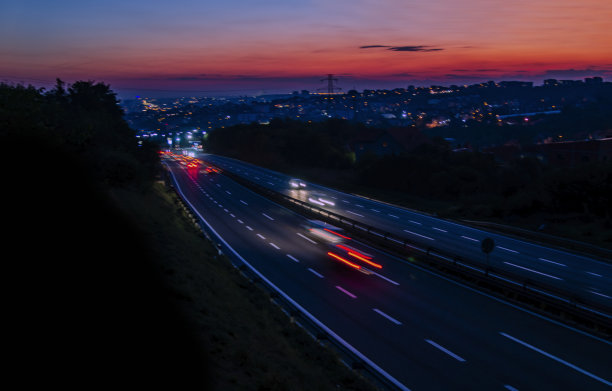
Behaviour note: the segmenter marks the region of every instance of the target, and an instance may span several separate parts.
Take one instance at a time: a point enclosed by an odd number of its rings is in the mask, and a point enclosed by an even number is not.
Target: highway
[[[371,273],[363,273],[328,256],[330,245],[308,235],[308,230],[302,227],[306,219],[254,193],[221,174],[203,173],[197,168],[188,168],[166,159],[177,190],[202,220],[222,238],[222,250],[230,256],[238,256],[246,261],[282,292],[381,370],[403,390],[610,390],[612,386],[612,343],[549,320],[404,261],[351,240],[344,241],[354,249],[370,255],[382,268],[369,267]]]
[[[485,254],[481,251],[481,241],[488,236],[495,241],[495,248],[490,255],[489,266],[518,275],[522,278],[540,282],[609,308],[612,314],[612,260],[610,263],[494,233],[460,224],[410,210],[341,192],[309,182],[304,190],[294,190],[289,187],[289,176],[234,159],[209,154],[201,155],[202,159],[266,187],[368,225],[384,230],[397,237],[407,238],[425,249],[430,246],[478,263],[484,267],[487,261]]]

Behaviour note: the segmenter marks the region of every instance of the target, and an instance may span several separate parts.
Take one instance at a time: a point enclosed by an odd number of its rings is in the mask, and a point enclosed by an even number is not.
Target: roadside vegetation
[[[612,162],[594,162],[578,164],[572,167],[555,167],[528,157],[501,164],[490,154],[466,151],[454,152],[444,140],[436,137],[410,151],[394,155],[364,155],[357,159],[347,147],[347,141],[363,130],[363,125],[339,120],[313,124],[289,120],[274,120],[269,125],[251,124],[210,131],[204,145],[208,151],[233,157],[334,187],[449,218],[495,222],[591,243],[603,247],[612,248]]]
[[[206,354],[206,369],[212,390],[374,390],[375,388],[343,364],[333,350],[323,347],[273,303],[268,292],[247,280],[223,255],[219,255],[211,243],[203,239],[202,234],[182,212],[175,195],[160,184],[146,195],[117,190],[113,195],[128,216],[144,230],[149,247],[156,255],[152,261],[164,277],[166,287],[175,305],[196,331],[200,349]]]
[[[139,144],[124,121],[114,93],[103,83],[77,82],[68,87],[58,80],[56,87],[48,92],[30,87],[0,84],[0,135],[5,157],[5,223],[10,230],[2,241],[14,251],[4,262],[9,305],[5,314],[10,340],[6,354],[11,358],[8,371],[23,388],[59,385],[64,389],[107,389],[120,387],[133,389],[266,390],[374,390],[373,386],[343,364],[333,350],[321,346],[272,302],[268,293],[242,276],[203,236],[179,208],[176,196],[159,182],[160,168],[156,145]]]

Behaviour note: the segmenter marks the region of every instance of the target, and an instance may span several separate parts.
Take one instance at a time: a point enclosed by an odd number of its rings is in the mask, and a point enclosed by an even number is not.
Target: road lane
[[[546,320],[379,252],[358,244],[361,250],[371,253],[384,266],[380,273],[396,282],[357,272],[326,257],[327,246],[302,239],[300,228],[303,218],[238,185],[224,176],[188,175],[186,170],[176,167],[173,171],[183,192],[194,206],[237,251],[247,257],[257,269],[315,316],[411,389],[500,389],[506,385],[522,389],[561,389],[568,384],[580,386],[584,389],[606,389],[604,384],[579,372],[564,372],[561,364],[542,355],[532,356],[534,352],[503,337],[500,331],[524,340],[535,340],[542,349],[604,379],[610,370],[601,364],[612,360],[610,344]],[[444,353],[426,341],[433,341],[466,360],[461,364],[451,357],[442,360]],[[354,298],[341,291],[337,286],[352,294]],[[269,242],[275,243],[280,249],[273,248]],[[323,276],[318,278],[310,269]],[[262,212],[275,219],[269,220]]]
[[[310,183],[307,190],[296,191],[288,188],[288,176],[243,162],[215,155],[203,155],[204,158],[228,170],[262,178],[262,185],[304,201],[310,198],[327,197],[334,200],[335,205],[324,204],[319,206],[325,209],[372,226],[384,229],[397,236],[410,238],[423,247],[432,246],[480,263],[483,268],[486,263],[486,258],[480,248],[480,242],[487,237],[494,238],[497,247],[491,254],[489,259],[490,265],[519,275],[523,278],[535,280],[572,293],[612,308],[612,264],[603,262],[583,256],[462,225],[402,208],[343,193]]]

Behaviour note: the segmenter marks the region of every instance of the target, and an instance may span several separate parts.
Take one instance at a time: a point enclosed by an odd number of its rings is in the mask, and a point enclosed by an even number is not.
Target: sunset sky
[[[58,77],[66,81],[93,80],[106,82],[121,95],[211,95],[272,93],[306,89],[311,91],[327,87],[323,79],[328,74],[335,74],[342,89],[389,88],[436,84],[463,84],[491,80],[531,80],[538,83],[547,78],[575,79],[598,75],[612,82],[612,0],[309,0],[177,0],[173,1],[141,0],[0,0],[0,81],[48,86]]]

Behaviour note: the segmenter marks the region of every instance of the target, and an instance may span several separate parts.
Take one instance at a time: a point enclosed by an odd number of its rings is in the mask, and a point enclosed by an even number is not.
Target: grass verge
[[[22,148],[8,148],[6,159],[18,163],[5,174],[4,246],[3,269],[5,299],[3,325],[7,337],[2,349],[9,361],[5,367],[6,381],[25,389],[59,388],[65,390],[131,389],[202,390],[369,390],[376,389],[340,362],[334,352],[321,346],[271,302],[266,292],[245,280],[225,259],[219,258],[213,247],[181,212],[173,198],[160,186],[145,190],[108,190],[89,180],[91,173],[79,160],[44,146],[29,151],[34,158],[23,159]]]
[[[247,280],[222,256],[218,255],[213,245],[207,241],[177,205],[175,195],[166,191],[163,185],[157,185],[153,192],[143,193],[117,190],[112,193],[115,202],[132,223],[138,225],[152,254],[151,261],[173,306],[178,309],[182,319],[187,322],[199,349],[205,352],[205,359],[202,363],[201,373],[206,374],[211,389],[220,390],[372,390],[376,388],[341,363],[333,351],[320,345],[301,328],[294,324],[280,308],[272,303],[267,292]]]

